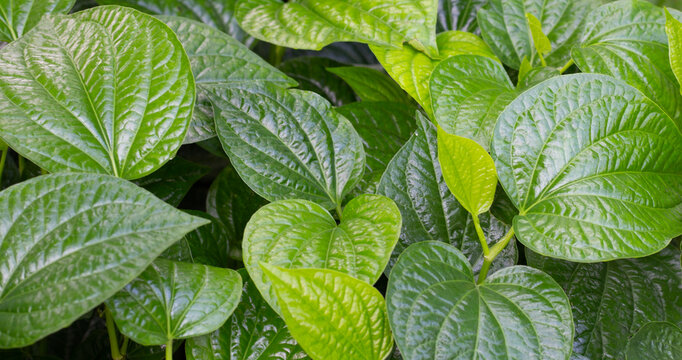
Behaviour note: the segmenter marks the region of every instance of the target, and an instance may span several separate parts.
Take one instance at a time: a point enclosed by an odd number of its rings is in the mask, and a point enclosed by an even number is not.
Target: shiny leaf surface
[[[221,221],[208,214],[194,210],[187,210],[186,212],[197,217],[204,218],[210,222],[205,225],[201,226],[185,235],[185,237],[166,250],[161,256],[166,259],[191,263],[227,268],[232,264],[233,260],[230,256],[232,252],[229,233]],[[241,257],[237,258],[240,262]]]
[[[457,30],[475,33],[480,33],[478,26],[476,16],[479,9],[486,4],[488,0],[439,0],[439,5],[437,23],[437,28],[438,32],[453,30]]]
[[[669,46],[669,59],[672,70],[679,84],[682,84],[682,23],[676,19],[666,9],[666,30]]]
[[[159,198],[176,207],[179,205],[192,186],[196,182],[209,172],[209,168],[178,157],[167,163],[157,171],[143,178],[136,180],[135,183],[149,191]]]
[[[352,88],[338,76],[327,71],[327,68],[342,66],[345,64],[327,58],[319,57],[299,57],[285,61],[278,68],[299,83],[298,89],[312,91],[324,97],[335,106],[341,106],[345,104],[353,103],[357,100]]]
[[[76,0],[42,0],[38,1],[32,0],[10,0],[0,3],[0,41],[10,42],[16,40],[21,37],[35,26],[36,26],[42,17],[47,14],[62,14],[67,13],[73,6]]]
[[[384,73],[371,68],[357,66],[355,67],[339,67],[327,68],[328,71],[342,78],[345,82],[349,84],[353,90],[362,101],[380,102],[379,101],[397,102],[409,104],[412,103],[410,96],[403,91],[391,78]]]
[[[626,354],[626,359],[631,360],[647,359],[676,360],[682,355],[682,331],[675,325],[665,322],[653,322],[645,325],[632,337],[628,343]]]

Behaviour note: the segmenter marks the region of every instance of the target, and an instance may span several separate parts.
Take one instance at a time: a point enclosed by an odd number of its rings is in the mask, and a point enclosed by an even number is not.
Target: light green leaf
[[[187,210],[186,212],[197,217],[206,219],[210,222],[186,234],[184,238],[176,243],[165,251],[161,256],[165,259],[206,265],[218,267],[229,268],[233,261],[230,257],[231,250],[230,237],[227,230],[221,221],[206,213],[194,210]],[[241,256],[236,260],[241,261]]]
[[[327,68],[332,67],[344,66],[345,64],[327,58],[303,56],[294,58],[283,62],[278,68],[299,83],[298,89],[312,91],[324,97],[335,106],[340,106],[351,103],[356,102],[357,98],[353,92],[352,88],[338,76],[327,71]]]
[[[585,31],[580,44],[573,49],[572,57],[582,72],[599,73],[611,76],[622,80],[638,89],[653,100],[667,112],[670,117],[677,121],[678,127],[682,127],[682,97],[679,90],[679,85],[671,68],[668,55],[668,42],[665,30],[665,17],[662,9],[642,0],[623,0],[603,5],[589,15],[585,25]],[[679,19],[682,15],[675,10],[674,15]]]
[[[289,268],[327,268],[346,273],[370,284],[374,284],[382,274],[400,234],[401,219],[399,210],[391,200],[379,195],[362,195],[348,202],[345,207],[339,225],[325,209],[314,203],[303,200],[285,200],[268,204],[255,213],[246,228],[243,242],[244,264],[255,284],[268,302],[275,310],[279,311],[273,289],[259,266],[261,262]]]
[[[584,26],[585,17],[592,12],[601,2],[594,0],[490,0],[478,13],[478,23],[481,29],[482,37],[504,64],[514,69],[519,69],[523,58],[534,59],[531,64],[535,66],[541,63],[539,57],[533,57],[534,47],[533,36],[525,14],[529,13],[537,17],[542,33],[546,34],[550,44],[551,50],[545,58],[548,65],[554,67],[560,67],[570,60],[572,47],[579,42]],[[547,48],[545,43],[543,50]]]
[[[477,55],[457,55],[443,61],[436,66],[431,76],[430,87],[432,107],[436,121],[446,132],[474,140],[488,151],[497,118],[504,108],[518,95],[501,64],[493,59]]]
[[[311,92],[281,89],[268,86],[263,88],[231,89],[210,92],[210,98],[216,109],[216,129],[224,149],[241,178],[258,194],[271,201],[296,198],[313,201],[328,209],[336,208],[362,177],[365,165],[365,155],[361,139],[348,120],[334,111],[326,100]]]
[[[524,77],[520,79],[517,85],[517,90],[524,91],[540,83],[553,77],[556,77],[562,75],[558,69],[550,67],[535,67],[527,72]]]
[[[340,77],[351,86],[353,90],[362,101],[370,101],[377,102],[382,101],[397,102],[411,104],[412,102],[411,97],[401,89],[399,85],[383,72],[367,67],[356,66],[354,67],[339,67],[327,68],[328,71]]]
[[[192,121],[187,135],[183,142],[192,143],[204,140],[215,136],[215,126],[212,107],[207,95],[210,89],[238,88],[252,86],[252,84],[271,84],[278,87],[285,87],[297,86],[296,82],[269,64],[232,37],[210,26],[188,19],[170,16],[160,16],[159,19],[166,23],[177,35],[187,53],[195,79],[197,95],[197,99]]]
[[[480,33],[477,22],[476,15],[479,9],[486,4],[488,0],[439,0],[439,6],[437,24],[437,28],[438,32],[453,30],[457,30],[475,33]]]
[[[526,259],[529,265],[548,273],[560,284],[567,294],[571,303],[576,329],[573,347],[573,353],[576,358],[595,359],[624,359],[627,341],[641,327],[651,321],[666,321],[682,327],[682,303],[679,298],[682,293],[682,268],[679,261],[680,251],[677,246],[672,245],[649,257],[590,264],[569,262],[541,256],[530,251],[526,251]]]
[[[292,360],[309,359],[290,334],[284,321],[268,304],[262,297],[244,269],[237,270],[243,279],[242,298],[233,314],[221,328],[207,335],[188,339],[185,343],[185,352],[188,360],[218,360],[269,359]]]
[[[675,325],[665,322],[651,322],[642,327],[627,344],[626,360],[656,359],[659,360],[677,360],[682,354],[682,330]]]
[[[49,172],[70,171],[111,174],[128,179],[137,179],[152,172],[174,157],[187,132],[195,96],[194,82],[188,58],[174,33],[160,21],[131,9],[107,6],[84,11],[73,15],[47,17],[28,34],[4,48],[0,54],[0,129],[3,139],[15,150]]]
[[[234,270],[194,264],[157,259],[139,276],[106,302],[112,313],[118,327],[123,334],[137,343],[144,345],[163,345],[174,339],[182,339],[207,334],[222,326],[235,309],[240,300],[242,283],[239,274]]]
[[[282,315],[291,333],[305,351],[314,359],[337,360],[383,360],[392,352],[393,342],[384,300],[382,294],[371,285],[340,272],[324,269],[287,269],[262,263],[263,270],[270,280],[277,295],[278,303],[282,304]]]
[[[351,41],[399,48],[403,42],[410,41],[419,45],[421,51],[426,51],[432,55],[437,55],[435,36],[437,0],[413,0],[398,2],[387,0],[317,1],[307,0],[293,0],[284,3],[276,0],[241,0],[237,5],[236,16],[242,27],[254,37],[278,45],[292,48],[318,50],[331,43],[341,41]]]
[[[539,55],[542,62],[544,61],[544,57],[551,52],[552,48],[551,42],[548,37],[544,34],[542,29],[542,25],[538,19],[534,15],[530,13],[526,13],[525,15],[529,26],[534,48]],[[547,66],[544,62],[543,65],[543,66]]]
[[[3,41],[9,42],[17,40],[38,24],[42,17],[47,14],[62,14],[67,13],[73,6],[76,0],[4,0],[0,5],[0,42]]]
[[[559,285],[548,275],[538,270],[523,266],[508,267],[487,278],[483,284],[476,285],[471,267],[462,253],[450,245],[431,241],[414,244],[404,251],[390,275],[386,297],[389,319],[396,341],[404,358],[413,360],[448,359],[569,359],[573,335],[573,324],[569,300]]]
[[[677,84],[682,84],[682,23],[673,17],[666,8],[666,33],[668,38],[669,48],[669,58],[672,70],[679,83]]]
[[[0,348],[26,346],[51,333],[65,327],[109,297],[134,278],[157,256],[166,248],[196,227],[205,224],[204,220],[182,213],[129,182],[108,176],[92,174],[55,174],[35,178],[9,188],[0,193],[0,266]]]
[[[530,71],[532,70],[533,66],[532,66],[528,57],[524,57],[522,61],[521,62],[518,72],[518,78],[517,83],[518,83],[522,82]]]
[[[209,168],[189,161],[179,157],[177,157],[167,163],[157,171],[147,176],[135,181],[137,185],[144,188],[163,200],[175,207],[179,206],[184,197],[195,183],[209,172]]]
[[[520,242],[541,254],[575,261],[590,262],[644,256],[660,251],[674,237],[682,234],[682,136],[671,119],[660,108],[638,91],[622,82],[606,76],[590,74],[578,74],[552,78],[526,91],[510,104],[500,116],[493,139],[492,151],[501,184],[520,213],[514,219],[514,229]]]

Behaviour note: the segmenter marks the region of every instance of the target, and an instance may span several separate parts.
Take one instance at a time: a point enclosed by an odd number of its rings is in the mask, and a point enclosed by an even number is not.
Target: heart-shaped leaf
[[[580,74],[553,78],[525,92],[512,102],[499,117],[492,145],[492,151],[501,184],[520,213],[513,219],[516,236],[523,244],[542,254],[571,260],[588,262],[649,255],[663,249],[672,238],[682,233],[682,136],[671,119],[656,105],[637,90],[611,77],[589,74]]]
[[[661,360],[677,360],[682,354],[682,330],[673,324],[665,322],[651,322],[642,327],[630,340],[627,345],[626,356],[626,360],[654,359]]]
[[[666,8],[666,33],[668,38],[669,48],[669,58],[671,67],[674,74],[678,81],[678,84],[682,84],[682,23],[673,17]]]
[[[439,5],[437,23],[437,28],[438,32],[453,30],[457,30],[475,33],[480,33],[477,22],[476,16],[479,9],[486,4],[488,0],[439,0]]]
[[[282,315],[291,333],[305,351],[314,359],[344,360],[351,359],[384,360],[392,351],[393,343],[384,299],[380,292],[367,283],[340,272],[324,269],[287,269],[263,263],[262,267],[264,272],[271,281],[281,307]]]
[[[107,305],[111,310],[116,323],[123,334],[142,345],[158,345],[167,344],[173,340],[193,337],[210,333],[222,326],[240,301],[242,282],[237,271],[198,264],[194,264],[157,259],[138,277],[107,301]]]
[[[369,67],[353,66],[355,67],[337,67],[327,68],[328,71],[342,78],[345,82],[349,84],[353,90],[362,101],[387,102],[396,102],[409,104],[413,103],[411,97],[401,89],[397,83],[384,73]]]
[[[476,285],[471,267],[461,252],[452,246],[438,242],[420,242],[406,249],[393,269],[390,276],[386,295],[389,319],[396,341],[404,358],[413,360],[420,359],[472,359],[569,359],[573,334],[573,325],[569,301],[560,286],[548,275],[538,270],[523,266],[515,266],[503,269],[488,277],[482,285]]]
[[[216,109],[216,127],[220,141],[232,164],[244,181],[257,193],[270,201],[297,198],[313,201],[329,209],[339,206],[345,196],[361,178],[365,167],[365,155],[361,139],[348,120],[334,111],[326,100],[311,92],[281,89],[268,86],[263,88],[231,89],[210,92],[210,97]]]
[[[212,360],[271,359],[291,360],[309,359],[290,334],[285,323],[275,311],[271,309],[267,302],[263,299],[258,290],[250,279],[245,269],[237,270],[243,279],[242,298],[233,314],[221,328],[207,335],[188,339],[185,343],[185,352],[188,360]]]
[[[362,195],[348,202],[343,210],[342,219],[338,225],[334,219],[325,209],[314,203],[304,200],[283,200],[266,205],[254,214],[245,230],[243,244],[244,263],[253,281],[265,299],[275,310],[279,311],[273,289],[258,264],[263,263],[291,268],[327,268],[346,273],[372,285],[381,276],[400,234],[401,221],[400,212],[392,200],[379,195]]]
[[[549,274],[560,284],[567,294],[572,305],[576,329],[573,350],[574,357],[588,359],[623,359],[627,341],[641,326],[651,321],[667,321],[682,327],[682,303],[679,298],[682,293],[682,271],[679,248],[671,245],[655,255],[636,259],[628,259],[592,264],[576,263],[543,257],[530,251],[525,251],[528,264]]]
[[[56,174],[38,177],[14,186],[0,193],[0,207],[3,213],[0,217],[0,335],[0,348],[25,346],[67,325],[109,297],[134,278],[161,252],[188,232],[206,222],[180,212],[131,183],[110,176],[90,174]]]
[[[216,267],[229,268],[235,258],[230,256],[233,252],[234,245],[230,246],[230,236],[227,230],[221,221],[208,214],[194,210],[187,210],[186,212],[197,217],[204,218],[210,222],[186,234],[184,238],[176,243],[165,251],[161,256],[165,259],[207,265]],[[241,262],[241,256],[237,259]]]
[[[305,56],[291,59],[286,61],[279,66],[279,69],[299,83],[298,89],[312,91],[324,97],[335,106],[340,106],[358,101],[352,88],[338,76],[326,70],[328,68],[342,66],[345,64],[327,58],[312,56],[313,57]]]
[[[0,2],[0,41],[5,41],[9,42],[17,40],[34,27],[36,26],[42,17],[47,14],[54,14],[67,13],[73,6],[76,0],[42,0],[38,1],[32,0],[12,0]]]
[[[175,155],[187,131],[195,97],[194,83],[188,59],[174,33],[160,21],[129,8],[106,6],[80,12],[74,15],[47,17],[27,35],[5,47],[0,54],[0,129],[3,139],[15,150],[49,172],[70,171],[112,174],[127,179],[135,179],[153,172]]]
[[[135,183],[140,186],[151,192],[161,199],[176,207],[179,205],[187,193],[194,184],[209,172],[209,168],[189,161],[179,157],[177,157],[166,164],[157,171],[143,178],[136,180]]]

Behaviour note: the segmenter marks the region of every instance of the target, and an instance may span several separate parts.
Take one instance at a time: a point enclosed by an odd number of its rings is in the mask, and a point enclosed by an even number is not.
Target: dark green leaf
[[[475,33],[479,32],[476,16],[479,9],[486,4],[488,0],[439,0],[437,28],[438,32],[453,30],[457,30]]]
[[[4,0],[0,5],[0,41],[5,41],[10,42],[16,40],[21,37],[35,26],[36,26],[42,17],[47,14],[62,14],[66,13],[73,7],[75,0]]]
[[[284,58],[287,59],[287,56],[294,57],[306,56],[307,57],[322,57],[346,64],[352,64],[375,65],[379,63],[369,48],[367,44],[351,42],[336,42],[325,47],[319,51],[307,50],[291,50],[285,54]]]
[[[628,343],[626,354],[626,359],[631,360],[651,359],[662,360],[678,360],[682,354],[682,330],[675,325],[665,322],[651,322],[641,328]]]
[[[166,250],[161,256],[166,259],[206,265],[226,268],[230,266],[232,262],[230,255],[231,250],[230,237],[227,230],[220,220],[200,211],[188,210],[187,212],[192,215],[209,220],[209,223],[200,227],[185,235],[185,237]],[[237,259],[241,262],[241,256]]]
[[[356,66],[354,67],[339,67],[327,68],[328,71],[342,78],[345,82],[349,84],[353,90],[362,101],[380,101],[399,102],[408,104],[412,103],[411,97],[396,84],[389,76],[382,72],[371,68]]]
[[[178,156],[150,175],[135,181],[137,185],[142,187],[173,206],[177,207],[195,182],[204,176],[209,172],[209,168],[186,160]]]
[[[339,106],[357,101],[351,87],[339,77],[325,70],[330,67],[334,67],[343,66],[343,64],[331,59],[319,57],[300,57],[286,61],[280,65],[279,69],[295,80],[299,83],[298,89],[312,91],[323,96],[335,106]]]

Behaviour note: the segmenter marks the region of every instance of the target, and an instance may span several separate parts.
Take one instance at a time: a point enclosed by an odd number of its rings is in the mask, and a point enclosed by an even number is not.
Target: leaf
[[[588,74],[580,74],[552,78],[525,92],[512,102],[499,117],[492,145],[492,154],[501,184],[520,213],[514,219],[514,228],[518,239],[532,250],[545,255],[576,261],[589,262],[645,256],[659,251],[682,231],[682,136],[671,119],[656,105],[635,89],[607,76]]]
[[[669,46],[669,57],[671,68],[679,84],[682,84],[682,23],[673,17],[667,9],[665,10],[666,18],[666,30]]]
[[[326,58],[318,57],[301,57],[292,59],[286,61],[280,65],[279,69],[299,83],[298,89],[312,91],[324,97],[335,106],[339,106],[357,101],[356,97],[351,87],[339,77],[325,70],[329,67],[343,66],[344,64]]]
[[[537,68],[530,69],[526,75],[518,82],[517,87],[518,90],[524,91],[544,81],[554,77],[560,76],[562,74],[556,68],[548,67],[535,67]]]
[[[179,157],[176,158],[167,163],[157,171],[150,175],[135,181],[137,185],[144,188],[163,200],[175,207],[179,206],[181,202],[192,186],[200,179],[209,173],[209,168],[189,161]]]
[[[0,193],[0,269],[0,348],[26,346],[66,326],[109,297],[139,274],[161,252],[188,232],[206,222],[180,212],[131,183],[108,176],[92,174],[55,174],[35,178],[9,188]]]
[[[560,67],[570,60],[572,47],[579,42],[584,26],[585,17],[592,12],[599,5],[601,1],[587,0],[490,0],[478,13],[478,24],[481,29],[482,36],[485,41],[504,64],[514,69],[519,69],[523,58],[534,59],[533,55],[534,49],[533,37],[525,13],[533,14],[539,21],[543,32],[550,41],[551,50],[545,59],[549,66]],[[540,65],[539,59],[535,58],[531,65]]]
[[[418,129],[410,139],[398,152],[390,162],[380,182],[376,192],[393,199],[400,211],[403,223],[399,240],[393,253],[386,271],[387,275],[400,254],[412,243],[428,240],[436,240],[451,244],[464,252],[477,271],[482,263],[481,248],[472,218],[464,208],[459,204],[446,185],[439,162],[437,150],[437,135],[435,126],[422,115],[418,114],[417,119]],[[504,236],[508,228],[487,213],[479,217],[485,235],[489,243],[495,242]],[[516,246],[509,245],[493,262],[492,271],[515,264],[517,259]]]
[[[680,252],[678,247],[670,246],[656,254],[648,257],[590,264],[576,263],[543,257],[527,250],[526,257],[528,264],[549,274],[562,286],[571,301],[576,329],[573,350],[575,356],[591,359],[623,359],[628,339],[642,326],[651,321],[667,321],[682,327],[682,303],[679,298],[682,293],[682,269],[679,262]]]
[[[358,195],[364,193],[374,193],[381,177],[388,164],[395,154],[410,137],[411,133],[415,128],[415,114],[417,110],[413,107],[402,103],[382,102],[372,102],[364,101],[345,105],[335,110],[348,119],[360,136],[364,145],[366,156],[366,164],[364,176],[353,193]]]
[[[370,48],[389,75],[411,96],[421,105],[428,114],[432,114],[431,103],[429,92],[429,79],[433,70],[440,61],[439,59],[432,59],[407,44],[400,49],[372,46]],[[437,41],[440,58],[444,59],[455,55],[468,54],[486,56],[495,58],[489,47],[477,36],[469,33],[457,31],[449,31],[437,35]]]
[[[474,140],[488,150],[497,118],[504,108],[518,95],[501,64],[490,58],[477,55],[457,55],[443,61],[436,66],[432,73],[429,87],[433,112],[438,123],[446,132]]]
[[[291,333],[305,351],[314,359],[327,359],[331,360],[356,359],[383,360],[392,352],[393,343],[383,296],[371,285],[343,273],[325,269],[287,269],[262,263],[263,270],[272,283],[277,295],[278,303],[282,304],[282,315]]]
[[[209,221],[206,225],[201,226],[185,235],[183,239],[177,242],[163,253],[160,257],[171,260],[207,265],[216,267],[229,268],[233,261],[230,256],[231,250],[230,237],[227,230],[221,221],[206,213],[194,210],[187,210],[186,212],[194,216],[205,219]],[[241,262],[241,256],[237,259]]]
[[[239,274],[234,270],[194,264],[157,259],[136,279],[127,285],[107,302],[118,327],[125,336],[142,345],[163,345],[174,339],[182,339],[207,334],[219,328],[233,312],[240,300],[242,283]]]
[[[66,13],[73,7],[75,0],[42,0],[38,1],[28,0],[15,0],[11,1],[3,1],[0,5],[0,41],[11,42],[17,40],[38,24],[42,17],[47,14],[55,14]]]
[[[437,24],[437,31],[442,32],[452,30],[457,30],[474,33],[480,33],[477,22],[476,15],[480,8],[487,3],[487,0],[439,0],[439,4]]]
[[[170,16],[160,16],[159,19],[166,23],[178,36],[186,51],[194,74],[197,92],[197,100],[192,121],[184,143],[192,143],[216,136],[212,106],[208,98],[208,92],[212,89],[234,88],[247,87],[253,84],[270,84],[283,88],[296,86],[296,82],[269,64],[232,37],[210,26],[192,20]],[[204,4],[199,9],[210,6],[210,4]],[[229,4],[231,1],[222,0]],[[131,0],[137,2],[140,0]]]
[[[224,149],[241,178],[259,195],[270,201],[297,198],[313,201],[328,209],[339,206],[344,197],[362,177],[365,165],[365,155],[361,140],[349,122],[333,110],[328,102],[314,93],[268,87],[253,89],[229,89],[209,94],[216,109],[216,129]]]
[[[585,25],[585,32],[579,45],[573,49],[572,56],[581,72],[600,73],[620,79],[640,90],[664,109],[670,116],[678,122],[678,127],[682,127],[682,100],[677,81],[669,63],[667,41],[665,30],[665,17],[662,9],[644,1],[623,0],[603,5],[589,15]],[[675,12],[677,18],[682,18],[682,14]]]
[[[396,341],[404,358],[409,359],[528,359],[568,359],[571,353],[573,325],[569,301],[560,286],[546,273],[524,266],[508,267],[487,278],[483,284],[476,285],[471,267],[462,253],[450,245],[430,241],[414,244],[404,251],[390,275],[386,297],[389,319]]]
[[[340,271],[370,284],[374,284],[382,274],[400,234],[401,218],[399,210],[390,199],[379,195],[362,195],[348,202],[343,211],[339,225],[325,209],[314,203],[304,200],[284,200],[268,204],[255,213],[247,225],[244,233],[243,248],[243,262],[253,281],[267,302],[278,312],[279,308],[270,283],[262,272],[259,263],[265,263],[290,268],[322,268]]]
[[[675,325],[665,322],[651,322],[642,327],[628,343],[626,354],[626,358],[631,360],[644,359],[649,359],[672,360],[678,359],[680,354],[682,354],[682,331]]]
[[[188,360],[212,360],[273,359],[290,360],[308,358],[290,334],[285,323],[262,297],[244,269],[237,270],[243,280],[242,297],[237,307],[231,316],[221,328],[207,335],[188,339],[185,343],[185,351]]]
[[[237,5],[236,16],[241,26],[254,37],[278,45],[291,48],[319,50],[326,45],[339,41],[350,41],[394,47],[400,47],[404,41],[415,41],[426,51],[433,55],[437,54],[435,35],[437,4],[435,0],[411,0],[398,3],[388,0],[364,0],[323,2],[307,0],[295,0],[283,3],[276,0],[241,0]]]
[[[353,90],[362,101],[375,102],[384,101],[411,104],[412,102],[411,97],[407,94],[388,76],[382,72],[371,68],[356,66],[354,67],[339,67],[327,68],[328,71],[342,78],[345,82],[349,84]]]
[[[5,47],[0,55],[0,129],[6,142],[15,150],[49,172],[70,171],[111,174],[127,179],[136,179],[153,172],[174,156],[182,142],[188,127],[195,96],[194,83],[188,58],[174,33],[160,21],[131,9],[115,7],[99,7],[72,15],[47,17],[27,35]]]
[[[289,49],[284,55],[285,60],[289,56],[293,58],[298,57],[320,57],[329,59],[344,64],[351,64],[374,65],[378,64],[378,61],[369,48],[367,44],[352,42],[336,42],[324,47],[321,51]]]
[[[538,19],[534,15],[530,13],[525,14],[530,30],[531,37],[533,44],[534,48],[541,57],[542,62],[544,58],[552,50],[552,46],[550,41],[548,37],[544,34],[542,29],[542,25]],[[542,65],[546,66],[545,64]]]

